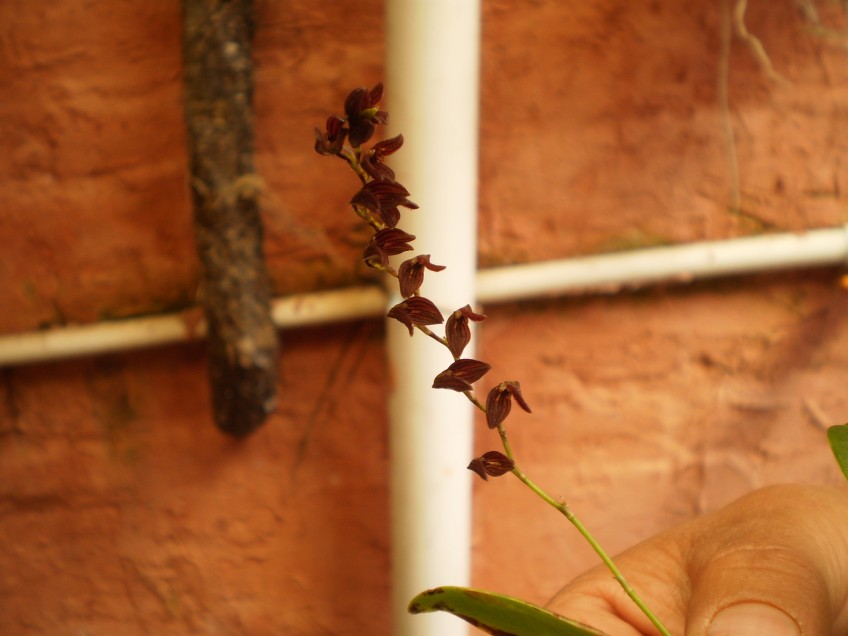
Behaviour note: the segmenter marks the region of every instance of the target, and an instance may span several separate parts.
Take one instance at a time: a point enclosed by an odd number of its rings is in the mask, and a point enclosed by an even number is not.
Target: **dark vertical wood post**
[[[253,86],[252,42],[254,24],[252,0],[183,0],[184,36],[185,109],[197,249],[203,270],[201,294],[208,327],[209,369],[216,426],[234,436],[244,436],[258,428],[275,406],[277,341],[270,313],[270,292],[262,253],[262,226],[259,211],[260,183],[253,166],[254,131],[252,102]]]

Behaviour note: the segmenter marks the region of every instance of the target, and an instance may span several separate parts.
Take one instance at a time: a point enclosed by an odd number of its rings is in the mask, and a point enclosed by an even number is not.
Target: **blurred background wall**
[[[203,346],[198,343],[0,369],[0,631],[5,634],[389,634],[389,540],[383,324],[377,319],[282,332],[278,411],[259,432],[239,443],[224,437],[212,425]],[[483,5],[479,251],[481,268],[661,245],[839,225],[848,219],[848,64],[843,6],[836,2],[751,1],[745,23],[761,40],[781,81],[736,37],[723,64],[721,1],[486,0]],[[541,300],[485,307],[489,319],[479,333],[479,355],[502,377],[518,378],[534,413],[510,418],[512,445],[527,472],[554,495],[563,496],[612,553],[759,486],[779,482],[839,483],[823,429],[848,420],[848,297],[836,268],[736,278],[604,296]],[[0,219],[0,334],[189,309],[196,303],[198,272],[192,236],[181,91],[180,8],[175,2],[35,0],[0,4]],[[367,233],[346,205],[356,180],[312,151],[313,131],[356,85],[372,85],[384,77],[383,5],[377,1],[258,0],[256,51],[257,168],[265,181],[266,256],[276,295],[343,287],[371,279],[358,260]],[[475,486],[474,584],[541,602],[596,560],[566,523],[509,477]],[[498,446],[481,422],[477,434],[481,452]]]

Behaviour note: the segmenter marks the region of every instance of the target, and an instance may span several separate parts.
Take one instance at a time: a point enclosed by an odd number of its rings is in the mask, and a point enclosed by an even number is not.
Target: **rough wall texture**
[[[191,346],[2,370],[0,412],[0,632],[6,634],[388,634],[388,531],[382,330],[379,321],[284,333],[278,412],[258,434],[238,444],[222,438],[211,424],[202,348]],[[831,31],[845,27],[838,3],[818,2],[823,31],[789,1],[751,1],[747,21],[789,84],[772,83],[747,46],[733,40],[724,109],[720,89],[721,1],[486,1],[484,9],[480,246],[483,265],[530,261],[640,246],[837,224],[846,221],[848,58]],[[567,499],[612,551],[763,484],[784,481],[834,482],[838,479],[823,438],[824,426],[848,420],[848,301],[833,270],[671,287],[630,295],[489,307],[480,353],[499,373],[520,379],[535,414],[510,418],[515,450],[534,479]],[[198,278],[190,222],[181,98],[179,4],[123,0],[109,3],[35,0],[0,5],[0,169],[7,177],[0,193],[1,334],[193,305]],[[364,234],[345,206],[353,183],[311,152],[312,130],[355,84],[372,84],[382,76],[382,3],[259,2],[257,51],[257,166],[265,181],[266,254],[277,294],[344,285],[365,276],[357,261]],[[479,486],[475,512],[475,584],[541,601],[595,559],[557,516],[508,478]],[[727,123],[733,130],[739,188],[735,196]],[[480,450],[495,445],[480,427]]]
[[[757,487],[782,482],[840,483],[824,434],[825,427],[847,419],[848,401],[840,388],[848,378],[848,327],[845,323],[848,299],[831,271],[819,274],[709,283],[673,293],[658,291],[627,298],[553,302],[532,307],[501,307],[491,312],[485,339],[487,356],[519,377],[535,414],[515,416],[511,434],[513,448],[529,472],[552,493],[564,498],[609,550],[618,551],[664,528],[724,504]],[[518,484],[502,480],[479,487],[476,510],[478,584],[540,599],[548,597],[567,579],[596,563],[596,558],[557,514],[538,503]],[[520,556],[530,563],[516,566],[515,536],[527,539]],[[480,450],[496,447],[493,435],[478,436]]]

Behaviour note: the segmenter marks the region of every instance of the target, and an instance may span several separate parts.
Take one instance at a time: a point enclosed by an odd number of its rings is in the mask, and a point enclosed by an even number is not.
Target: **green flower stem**
[[[625,592],[657,629],[662,636],[672,636],[668,630],[632,587],[612,559],[589,531],[575,515],[564,501],[557,501],[537,485],[515,464],[512,472],[517,478],[542,499],[561,513],[571,523],[590,545]],[[504,427],[501,423],[498,428],[505,453],[509,459],[515,462],[511,447]]]
[[[485,413],[486,409],[484,405],[480,402],[473,392],[474,391],[464,391],[463,393],[470,402],[476,407],[484,413]]]
[[[364,206],[354,205],[353,207],[357,215],[376,231],[385,228],[385,224],[366,208]]]
[[[565,502],[555,500],[527,477],[515,462],[510,444],[503,423],[496,426],[506,455],[513,463],[512,473],[523,483],[542,499],[561,513],[577,530],[590,545],[626,593],[658,630],[662,636],[670,636],[670,633],[630,585],[616,565],[583,524],[573,513]],[[361,146],[353,147],[345,146],[337,155],[347,163],[364,185],[370,182],[371,178],[361,165],[362,151]],[[376,231],[386,227],[382,219],[363,206],[353,205],[356,214]],[[439,336],[426,326],[417,324],[416,329],[449,349],[446,337]],[[470,402],[482,412],[486,414],[486,407],[476,396],[472,390],[462,392]],[[395,278],[399,277],[398,272],[393,267],[371,263],[370,266]],[[376,107],[371,109],[376,113]]]
[[[371,179],[361,166],[360,160],[361,148],[360,146],[355,147],[345,146],[345,147],[338,156],[347,162],[363,184],[367,183]]]
[[[433,339],[442,345],[448,347],[446,338],[440,336],[431,330],[425,325],[420,325],[416,324],[415,327],[420,331],[429,337]]]

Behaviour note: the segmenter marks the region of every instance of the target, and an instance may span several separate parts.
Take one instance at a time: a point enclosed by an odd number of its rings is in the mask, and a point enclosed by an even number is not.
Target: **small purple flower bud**
[[[378,142],[372,147],[372,153],[381,160],[387,156],[392,154],[402,147],[404,139],[402,134],[399,134],[394,137]]]
[[[352,146],[357,147],[366,142],[372,137],[377,124],[385,124],[388,119],[388,113],[377,109],[376,107],[382,97],[383,86],[380,82],[371,90],[361,87],[354,89],[346,98],[344,108],[350,129],[349,140]]]
[[[483,480],[488,480],[488,476],[497,477],[514,470],[515,462],[499,451],[488,451],[481,456],[473,459],[467,468],[478,474]]]
[[[490,429],[497,428],[506,418],[510,412],[513,398],[522,410],[524,410],[529,413],[532,412],[521,394],[520,383],[516,381],[508,381],[501,383],[490,391],[487,397],[486,404],[486,414],[487,424]]]
[[[411,243],[416,237],[397,228],[384,228],[374,234],[363,252],[363,261],[370,267],[387,267],[390,256],[399,254],[413,249]]]
[[[327,136],[330,141],[334,141],[342,134],[346,133],[346,129],[344,127],[344,120],[336,115],[330,115],[326,123]]]
[[[444,320],[439,310],[432,301],[420,296],[414,296],[404,300],[391,308],[386,316],[395,319],[407,326],[411,337],[414,333],[414,327],[417,325],[426,325],[441,324]]]
[[[376,143],[362,158],[360,163],[365,172],[375,180],[384,181],[395,181],[395,172],[384,163],[384,159],[398,150],[403,145],[403,135],[396,136]]]
[[[470,341],[471,337],[470,328],[468,324],[469,320],[474,321],[481,321],[485,319],[485,315],[474,313],[469,304],[452,313],[448,318],[445,327],[445,335],[449,349],[455,358],[459,358],[463,351]]]
[[[364,155],[359,163],[363,169],[372,179],[380,181],[386,181],[393,182],[395,179],[395,173],[390,167],[386,165],[374,155],[372,151]]]
[[[462,359],[454,362],[448,368],[437,375],[433,384],[433,388],[443,388],[461,392],[467,391],[472,389],[472,384],[477,381],[491,369],[490,365],[484,362],[471,359]]]
[[[361,188],[351,199],[349,202],[351,205],[364,207],[372,212],[376,214],[380,214],[380,204],[379,200],[375,194],[365,188]]]
[[[401,263],[398,269],[398,279],[401,296],[405,298],[414,295],[419,289],[423,282],[425,269],[436,272],[444,270],[446,266],[435,265],[430,262],[430,255],[418,255]]]
[[[317,128],[315,130],[315,149],[319,154],[326,155],[337,155],[341,153],[344,144],[348,129],[344,127],[344,120],[335,115],[329,115],[326,125],[326,131],[323,132]]]
[[[418,205],[408,199],[409,191],[403,186],[397,182],[371,181],[362,188],[374,194],[382,206],[386,205],[395,206],[403,206],[412,209],[417,209]]]
[[[400,184],[393,181],[379,181],[375,180],[367,183],[356,193],[350,201],[351,205],[358,205],[364,207],[380,216],[387,227],[395,227],[400,217],[398,206],[402,206],[411,209],[417,209],[418,205],[408,199],[409,192]]]
[[[377,245],[390,256],[399,254],[413,249],[410,243],[417,237],[397,228],[385,228],[376,232],[370,240]]]

